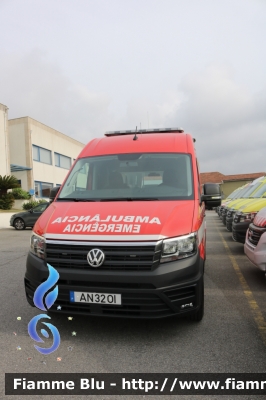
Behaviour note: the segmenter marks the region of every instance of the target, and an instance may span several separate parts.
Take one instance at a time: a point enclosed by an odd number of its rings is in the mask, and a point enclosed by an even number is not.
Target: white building
[[[10,164],[11,174],[15,176],[20,182],[22,189],[34,192],[36,198],[48,198],[52,187],[62,184],[73,162],[85,145],[29,117],[10,119],[8,122],[10,153]]]
[[[0,175],[2,176],[6,175],[10,175],[10,160],[9,153],[10,155],[9,148],[8,125],[8,108],[4,105],[0,103]]]

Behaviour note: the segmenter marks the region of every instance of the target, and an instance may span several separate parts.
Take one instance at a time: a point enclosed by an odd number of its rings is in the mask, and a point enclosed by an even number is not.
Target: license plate
[[[100,293],[82,292],[78,292],[70,291],[70,302],[81,303],[86,303],[103,304],[120,305],[122,304],[121,295],[121,294]]]

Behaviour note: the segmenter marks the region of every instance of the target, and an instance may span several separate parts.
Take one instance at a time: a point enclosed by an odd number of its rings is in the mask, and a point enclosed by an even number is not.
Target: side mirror
[[[201,197],[201,198],[202,203],[204,201],[207,209],[212,209],[213,207],[217,207],[221,205],[222,196],[221,195],[220,185],[218,184],[211,183],[207,183],[203,185],[203,193]]]
[[[33,209],[30,209],[29,212],[32,213],[33,213]]]
[[[60,191],[61,186],[55,186],[57,187],[53,187],[51,190],[49,198],[50,202],[53,202],[58,193],[59,189]]]
[[[204,194],[202,194],[201,197],[201,202],[205,202],[209,200],[209,196]]]

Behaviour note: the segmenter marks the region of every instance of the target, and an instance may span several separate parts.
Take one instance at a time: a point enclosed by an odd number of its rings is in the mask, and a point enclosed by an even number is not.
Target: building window
[[[54,153],[55,162],[55,166],[62,167],[60,168],[70,169],[71,165],[71,158],[60,154],[58,153]]]
[[[35,181],[35,196],[38,197],[47,197],[49,198],[52,187],[53,189],[53,184],[51,183]]]
[[[33,160],[52,165],[51,151],[40,147],[35,145],[33,145]]]

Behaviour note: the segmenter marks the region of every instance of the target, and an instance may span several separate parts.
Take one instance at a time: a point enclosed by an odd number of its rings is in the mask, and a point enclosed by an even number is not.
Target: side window
[[[71,158],[58,153],[54,153],[55,166],[67,169],[70,169],[71,165]]]
[[[80,172],[77,174],[76,189],[77,190],[85,190],[87,186],[87,174],[82,172]]]
[[[51,183],[35,181],[35,196],[38,197],[46,197],[48,198],[50,194],[51,188],[52,190],[53,184]]]
[[[35,207],[33,210],[34,214],[36,211],[36,213],[38,212],[42,212],[47,208],[47,204],[45,203],[41,204],[40,205]]]
[[[89,163],[85,163],[82,167],[80,171],[78,172],[76,184],[76,190],[86,190],[87,188],[87,184],[89,172]]]
[[[38,161],[42,163],[49,164],[51,165],[52,163],[51,151],[35,145],[33,145],[33,159],[34,161]]]

